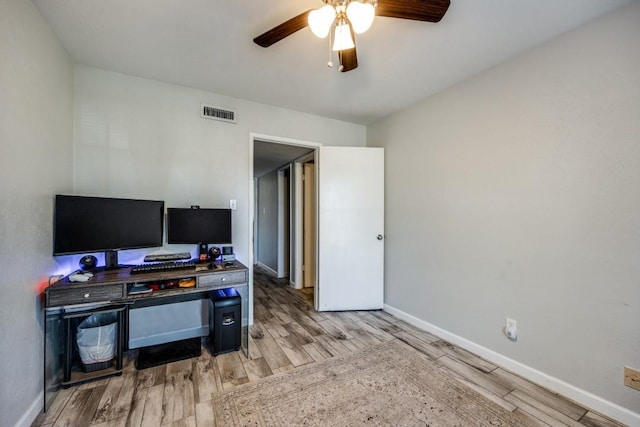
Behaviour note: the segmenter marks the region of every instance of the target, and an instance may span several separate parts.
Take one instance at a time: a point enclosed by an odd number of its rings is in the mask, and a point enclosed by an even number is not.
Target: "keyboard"
[[[170,261],[175,261],[182,260],[191,259],[191,254],[188,252],[184,252],[182,253],[173,253],[161,254],[149,255],[145,256],[144,261],[145,262]]]
[[[197,262],[193,261],[185,261],[183,262],[175,261],[173,262],[167,262],[150,264],[146,264],[136,265],[131,268],[130,274],[135,274],[151,272],[170,271],[172,270],[189,269],[195,268]]]

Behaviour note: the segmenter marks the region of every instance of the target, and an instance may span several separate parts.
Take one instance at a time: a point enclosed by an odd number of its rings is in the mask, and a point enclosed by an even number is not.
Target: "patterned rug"
[[[519,413],[511,413],[458,382],[439,368],[432,360],[400,341],[393,340],[349,355],[328,359],[321,362],[243,385],[213,396],[216,424],[220,426],[367,426],[375,425],[396,426],[520,426],[534,425],[529,418]]]

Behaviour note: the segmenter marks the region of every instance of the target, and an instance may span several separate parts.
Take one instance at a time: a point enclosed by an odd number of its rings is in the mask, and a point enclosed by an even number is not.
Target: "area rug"
[[[458,382],[439,368],[431,359],[396,339],[349,355],[337,357],[243,385],[231,390],[213,395],[216,425],[221,426],[365,426],[377,425],[392,426],[523,426],[534,425],[529,418],[519,413],[511,413]]]

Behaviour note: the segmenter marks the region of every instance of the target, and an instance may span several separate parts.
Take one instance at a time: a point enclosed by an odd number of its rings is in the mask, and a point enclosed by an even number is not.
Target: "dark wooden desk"
[[[122,352],[127,349],[128,337],[128,313],[130,309],[207,298],[211,290],[233,287],[238,290],[242,298],[242,350],[248,355],[248,268],[235,260],[233,267],[224,267],[218,263],[214,264],[214,268],[208,268],[208,264],[199,265],[194,268],[187,269],[131,274],[131,268],[123,268],[112,270],[95,270],[92,278],[86,282],[71,282],[68,276],[46,288],[44,297],[45,307],[45,402],[49,402],[48,394],[55,393],[60,386],[64,387],[122,373]],[[72,324],[97,312],[118,312],[116,355],[112,367],[91,373],[85,373],[72,368],[73,335]],[[181,279],[195,279],[195,286],[186,288],[173,287],[146,293],[131,293],[135,285],[145,285],[170,286]]]

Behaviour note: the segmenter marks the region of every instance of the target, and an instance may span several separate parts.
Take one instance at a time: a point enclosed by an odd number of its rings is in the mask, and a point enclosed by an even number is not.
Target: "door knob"
[[[379,234],[377,236],[377,240],[383,240],[383,235]]]

